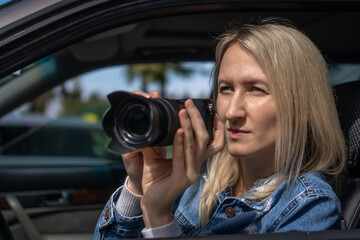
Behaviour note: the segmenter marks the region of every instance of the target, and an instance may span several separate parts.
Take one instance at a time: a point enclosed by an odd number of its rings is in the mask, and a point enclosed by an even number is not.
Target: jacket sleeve
[[[333,192],[323,192],[320,194],[300,194],[288,204],[285,208],[274,220],[270,228],[270,232],[279,232],[302,231],[321,231],[327,229],[340,228],[341,210],[341,203]]]
[[[103,239],[109,240],[123,238],[133,238],[141,236],[141,231],[144,227],[143,218],[141,214],[139,199],[128,199],[129,196],[125,197],[128,200],[124,201],[118,198],[124,198],[127,194],[126,190],[123,186],[113,193],[111,197],[104,208],[95,228],[95,232],[93,238],[94,240]],[[121,209],[117,209],[116,205],[119,205],[118,200],[126,205],[128,205]],[[128,210],[128,213],[126,213],[122,210]],[[133,214],[128,214],[130,212]]]

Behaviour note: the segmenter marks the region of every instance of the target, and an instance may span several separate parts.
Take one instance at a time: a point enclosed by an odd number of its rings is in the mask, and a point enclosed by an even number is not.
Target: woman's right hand
[[[143,169],[144,163],[142,149],[138,149],[128,153],[122,154],[123,161],[129,178],[127,184],[127,188],[132,192],[139,195],[143,195],[142,184]],[[131,93],[142,96],[146,98],[159,98],[160,96],[159,91],[153,91],[149,94],[141,91],[134,91]],[[154,147],[153,149],[156,154],[161,158],[166,158],[166,147]]]

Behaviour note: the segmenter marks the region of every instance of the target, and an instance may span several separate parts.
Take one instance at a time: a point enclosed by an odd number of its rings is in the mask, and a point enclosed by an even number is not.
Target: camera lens
[[[149,146],[166,146],[172,144],[175,133],[180,126],[180,122],[178,117],[178,113],[184,106],[185,99],[174,99],[158,98],[150,99],[130,93],[121,91],[117,91],[108,95],[111,106],[104,115],[103,122],[103,126],[106,133],[112,139],[109,145],[109,150],[116,153],[125,153],[137,149]],[[213,112],[211,107],[212,103],[210,99],[193,99],[194,104],[198,108],[207,130],[210,135],[212,134]]]
[[[145,134],[148,130],[150,120],[149,113],[147,110],[147,108],[142,105],[136,105],[131,107],[128,111],[125,116],[125,128],[126,128],[128,132],[133,133],[131,134],[141,135]]]

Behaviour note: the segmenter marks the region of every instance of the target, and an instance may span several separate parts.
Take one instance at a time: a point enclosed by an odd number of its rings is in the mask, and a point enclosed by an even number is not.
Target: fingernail
[[[189,107],[193,107],[194,105],[192,100],[187,100],[187,106]]]
[[[148,94],[145,93],[141,95],[146,98],[150,98],[151,97],[150,94]]]

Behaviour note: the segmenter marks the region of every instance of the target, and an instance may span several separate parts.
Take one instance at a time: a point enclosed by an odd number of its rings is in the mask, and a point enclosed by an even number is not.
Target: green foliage
[[[160,92],[161,96],[165,96],[165,86],[168,80],[168,74],[171,72],[181,76],[186,77],[193,73],[194,69],[187,67],[182,64],[178,63],[148,63],[144,64],[137,64],[129,65],[127,69],[127,75],[130,82],[137,78],[140,78],[142,82],[142,91],[148,92],[148,84],[152,82],[160,82]]]
[[[84,100],[82,96],[83,93],[80,85],[78,80],[76,78],[74,81],[74,87],[71,89],[66,88],[63,84],[61,87],[61,96],[56,96],[52,90],[48,91],[34,99],[30,104],[30,106],[26,113],[38,113],[45,114],[47,108],[49,104],[55,97],[59,97],[61,100],[61,112],[59,112],[59,116],[82,116],[90,113],[97,116],[97,121],[101,120],[104,113],[109,107],[110,105],[107,100],[101,97],[95,93],[91,94],[88,100]]]

